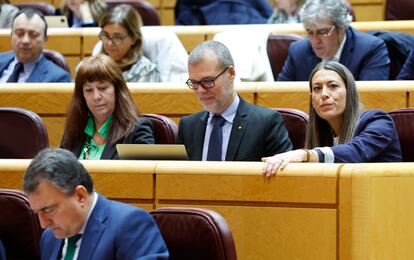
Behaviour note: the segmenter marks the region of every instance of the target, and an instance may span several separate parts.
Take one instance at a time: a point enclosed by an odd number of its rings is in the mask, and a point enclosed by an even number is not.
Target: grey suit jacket
[[[250,104],[240,98],[240,102],[234,119],[227,150],[226,157],[226,161],[260,161],[262,157],[271,156],[275,154],[291,150],[292,145],[282,118],[280,114],[269,109]],[[204,140],[208,116],[208,111],[203,111],[184,117],[180,120],[177,143],[185,145],[188,156],[190,160],[201,160]]]
[[[49,60],[44,56],[36,63],[35,67],[26,82],[70,82],[70,77],[69,73],[53,63],[53,62]],[[15,52],[9,52],[5,53],[0,53],[0,76],[3,72],[13,60],[15,56]]]

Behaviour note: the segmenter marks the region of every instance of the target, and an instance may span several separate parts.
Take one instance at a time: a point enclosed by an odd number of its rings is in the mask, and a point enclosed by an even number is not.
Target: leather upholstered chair
[[[0,234],[1,240],[5,248],[7,259],[40,259],[40,247],[39,249],[40,238],[42,230],[39,223],[37,215],[31,210],[29,203],[25,194],[18,190],[14,190],[0,189],[0,207],[1,211],[0,216]]]
[[[287,60],[289,47],[291,43],[300,40],[304,38],[300,36],[292,34],[288,35],[284,34],[276,34],[270,33],[267,42],[267,52],[269,60],[273,74],[274,80],[276,80],[284,65],[286,58]]]
[[[35,113],[21,108],[11,107],[0,107],[0,120],[1,124],[0,131],[0,158],[7,159],[25,159],[32,158],[41,150],[48,147],[48,136],[46,128],[40,117]]]
[[[401,147],[402,155],[404,162],[414,162],[414,108],[403,108],[388,112],[391,117],[393,118],[396,129],[398,134]]]
[[[47,59],[51,60],[54,63],[66,71],[70,74],[70,69],[68,64],[66,60],[63,55],[59,52],[52,50],[48,49],[44,49],[43,52],[43,53]]]
[[[150,120],[152,124],[153,127],[155,140],[156,144],[175,144],[176,142],[177,137],[178,133],[178,127],[176,123],[171,119],[165,116],[156,114],[143,114],[142,117],[143,117]]]
[[[414,1],[412,0],[386,0],[385,9],[385,20],[410,20],[414,19]]]
[[[297,149],[304,148],[305,143],[307,126],[309,122],[309,118],[308,114],[300,110],[288,108],[274,108],[272,109],[280,113],[283,118],[284,122],[289,134],[289,137],[293,145],[293,149]]]
[[[150,3],[144,0],[106,0],[106,4],[107,4],[109,9],[117,5],[122,4],[128,4],[132,6],[137,10],[140,15],[142,19],[143,25],[150,26],[159,25],[161,24],[159,16],[155,7]]]
[[[35,9],[44,15],[55,15],[56,8],[51,4],[50,3],[42,2],[21,2],[17,3],[12,3],[20,9],[29,8]]]
[[[170,260],[188,259],[207,260],[213,259],[216,260],[233,260],[237,259],[235,247],[232,234],[224,218],[216,212],[207,209],[195,208],[173,208],[162,208],[156,209],[150,212],[156,222],[167,245],[170,255]]]

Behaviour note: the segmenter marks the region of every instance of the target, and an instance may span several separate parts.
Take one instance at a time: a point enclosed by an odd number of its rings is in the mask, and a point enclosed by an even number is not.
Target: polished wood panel
[[[205,40],[212,39],[216,33],[228,30],[246,31],[246,35],[253,30],[266,30],[278,34],[294,34],[305,35],[302,23],[296,24],[271,24],[249,25],[222,25],[200,26],[165,26],[166,29],[175,32],[183,44],[188,53],[197,45]],[[64,30],[57,28],[52,28],[48,30],[49,39],[46,44],[46,48],[55,50],[60,52],[66,57],[71,60],[69,62],[72,75],[76,65],[76,61],[80,60],[85,57],[91,55],[93,48],[98,41],[98,34],[101,28],[69,28]],[[384,30],[397,31],[414,34],[414,20],[409,21],[387,21],[365,22],[355,22],[350,25],[361,31]],[[10,29],[0,29],[0,51],[6,51],[11,50]]]
[[[114,199],[136,205],[148,209],[154,209],[154,178],[153,176],[156,162],[146,161],[122,161],[101,160],[97,161],[81,161],[91,175],[93,179],[96,191],[103,194],[110,199]],[[0,188],[15,189],[22,189],[23,179],[23,175],[27,168],[31,160],[24,159],[18,160],[12,160],[0,159]]]
[[[350,227],[349,245],[346,246],[351,250],[349,255],[354,259],[412,259],[414,255],[412,251],[412,244],[414,240],[414,225],[412,221],[412,216],[414,213],[414,205],[411,200],[414,196],[414,163],[402,163],[398,164],[384,163],[377,163],[375,164],[346,164],[341,171],[341,180],[343,175],[347,180],[350,191],[349,190],[351,204],[349,205],[350,213],[347,222],[351,224]]]
[[[202,207],[215,210],[224,216],[232,230],[239,259],[272,259],[276,256],[281,259],[413,259],[412,246],[414,240],[414,226],[412,219],[414,208],[412,201],[414,194],[414,163],[324,164],[306,163],[289,165],[275,177],[268,179],[261,175],[262,162],[192,162],[170,161],[102,161],[81,161],[94,179],[97,191],[108,197],[142,207],[150,211],[153,207],[174,206]],[[0,188],[9,188],[20,189],[23,173],[31,160],[0,160]]]
[[[336,258],[337,214],[336,210],[337,200],[337,177],[339,165],[321,165],[318,169],[311,166],[295,164],[274,178],[268,179],[262,175],[261,170],[262,163],[236,162],[158,162],[156,170],[156,207],[171,206],[182,206],[199,207],[212,209],[223,215],[229,224],[233,234],[239,259],[273,259],[276,254],[279,259],[332,259]]]
[[[0,87],[0,106],[8,106],[21,107],[33,111],[40,115],[45,122],[48,130],[50,146],[54,147],[59,146],[63,130],[66,110],[72,96],[74,83],[2,83]],[[178,123],[181,117],[202,110],[202,106],[192,90],[183,84],[155,83],[132,83],[128,85],[135,102],[142,113],[154,113],[168,116]],[[276,107],[293,108],[308,112],[309,106],[309,88],[307,82],[237,82],[235,87],[237,92],[248,102],[267,107]],[[361,101],[366,109],[382,109],[386,111],[413,106],[414,81],[359,81],[357,85],[360,95]]]

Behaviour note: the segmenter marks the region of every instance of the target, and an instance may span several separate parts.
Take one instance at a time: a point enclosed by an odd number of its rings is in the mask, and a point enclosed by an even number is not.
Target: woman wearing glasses
[[[307,81],[312,70],[319,62],[332,60],[337,61],[346,66],[352,73],[356,80],[387,80],[389,73],[389,62],[388,52],[385,43],[380,39],[371,35],[359,32],[349,25],[352,19],[343,1],[339,0],[307,0],[299,14],[308,36],[306,39],[300,40],[291,44],[288,53],[288,57],[281,72],[278,77],[278,81]]]
[[[118,155],[115,147],[117,143],[148,144],[155,143],[151,123],[147,120],[139,116],[140,114],[133,101],[121,71],[119,67],[113,59],[106,55],[100,54],[86,58],[80,63],[77,69],[75,77],[75,87],[73,96],[68,108],[64,134],[61,147],[72,151],[75,155],[81,159],[118,159]]]
[[[318,64],[312,72],[309,80],[310,94],[310,117],[306,137],[306,149],[300,149],[279,154],[263,159],[266,163],[263,169],[267,176],[274,175],[279,168],[283,170],[288,163],[293,162],[359,163],[368,162],[398,162],[402,161],[401,149],[397,133],[392,119],[386,112],[379,110],[362,111],[355,82],[352,73],[344,66],[337,62],[329,61]]]
[[[100,21],[99,25],[102,29],[99,35],[99,37],[103,44],[101,52],[110,56],[115,60],[121,69],[124,77],[127,82],[160,82],[160,76],[156,66],[156,65],[143,55],[143,44],[142,35],[140,29],[142,26],[142,21],[140,16],[137,11],[128,5],[118,5],[105,14]]]

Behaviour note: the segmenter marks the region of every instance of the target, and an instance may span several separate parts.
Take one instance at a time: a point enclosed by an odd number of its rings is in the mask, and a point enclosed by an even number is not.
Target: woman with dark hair
[[[99,54],[99,55],[86,58],[80,63],[77,69],[75,77],[75,87],[73,96],[68,108],[64,134],[61,147],[72,151],[75,155],[81,159],[118,159],[118,155],[116,150],[115,145],[119,143],[144,144],[150,144],[155,143],[151,123],[147,120],[139,117],[140,114],[135,105],[118,65],[107,55]]]
[[[338,163],[387,162],[402,162],[401,149],[397,133],[392,119],[386,112],[379,110],[370,110],[363,112],[360,104],[355,82],[352,73],[344,66],[336,61],[320,62],[311,73],[309,82],[310,90],[310,108],[309,123],[307,131],[305,149],[300,149],[272,156],[263,159],[266,163],[263,169],[267,176],[274,175],[279,168],[283,170],[289,162],[323,162]]]
[[[140,29],[142,26],[142,20],[138,12],[129,5],[118,5],[105,14],[100,21],[99,25],[102,29],[99,35],[99,37],[103,45],[101,52],[110,56],[115,60],[121,69],[124,77],[127,82],[160,82],[160,76],[156,66],[156,65],[143,55],[143,45],[142,34]]]

